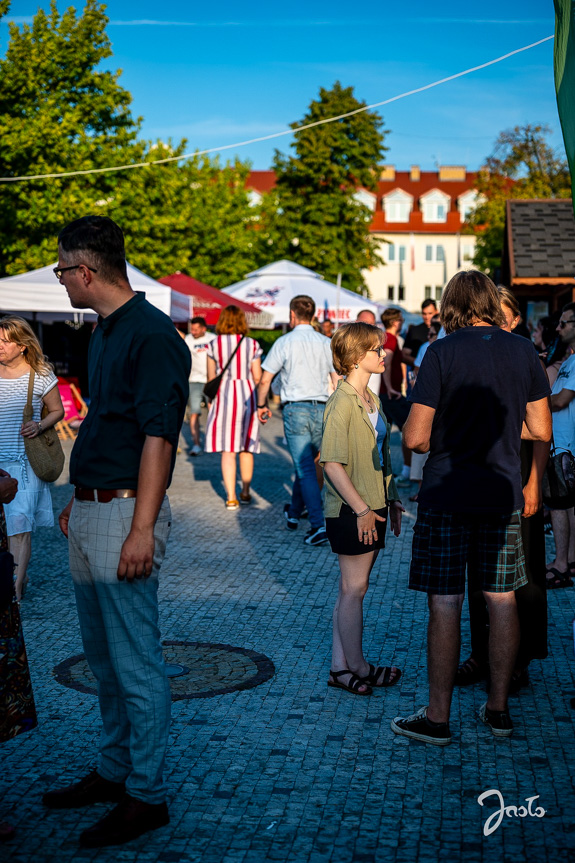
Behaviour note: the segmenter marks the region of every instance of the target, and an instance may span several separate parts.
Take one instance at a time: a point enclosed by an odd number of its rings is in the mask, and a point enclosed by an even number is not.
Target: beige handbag
[[[26,456],[34,472],[38,478],[46,482],[53,482],[59,478],[64,468],[65,457],[56,430],[52,427],[44,431],[35,438],[24,438]],[[23,413],[23,423],[29,422],[33,417],[33,408],[32,401],[35,372],[31,367],[30,371],[27,400]],[[50,412],[44,404],[42,410],[42,419]]]

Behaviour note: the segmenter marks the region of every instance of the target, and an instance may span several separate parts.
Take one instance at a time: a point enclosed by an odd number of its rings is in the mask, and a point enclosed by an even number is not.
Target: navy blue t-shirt
[[[461,329],[430,345],[423,360],[410,401],[436,409],[431,432],[430,454],[424,468],[418,502],[421,507],[453,512],[505,514],[523,508],[520,457],[521,432],[527,404],[550,395],[549,384],[534,347],[528,340],[495,327],[478,326]]]

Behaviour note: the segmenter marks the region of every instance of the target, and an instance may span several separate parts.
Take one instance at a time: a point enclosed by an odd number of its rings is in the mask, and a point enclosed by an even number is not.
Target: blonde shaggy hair
[[[27,321],[17,316],[9,315],[4,317],[0,318],[0,330],[3,331],[7,340],[20,346],[24,347],[23,356],[25,360],[37,374],[45,376],[53,371],[53,366],[44,354],[36,335]]]
[[[384,343],[384,333],[374,325],[358,321],[344,325],[337,329],[331,340],[331,345],[334,367],[337,373],[341,375],[347,375],[358,361],[371,349],[375,349]]]

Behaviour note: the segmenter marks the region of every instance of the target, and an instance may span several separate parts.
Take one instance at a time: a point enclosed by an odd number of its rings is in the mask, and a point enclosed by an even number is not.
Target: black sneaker
[[[297,530],[299,522],[299,518],[290,517],[289,514],[290,504],[286,503],[283,510],[286,523],[286,529],[293,531]]]
[[[311,528],[304,538],[304,542],[309,545],[317,546],[326,544],[328,540],[324,525],[317,528]]]
[[[510,737],[513,732],[513,724],[508,710],[504,711],[496,711],[489,709],[486,702],[479,708],[478,716],[480,720],[491,728],[492,733],[495,737],[506,738]]]
[[[451,744],[451,739],[449,723],[434,723],[427,718],[427,706],[421,708],[418,712],[405,718],[399,716],[392,720],[391,725],[391,729],[397,734],[428,743],[439,746],[445,746]]]

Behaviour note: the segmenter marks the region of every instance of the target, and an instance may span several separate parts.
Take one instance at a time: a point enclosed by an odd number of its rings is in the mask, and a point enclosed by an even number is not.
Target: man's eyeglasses
[[[560,320],[558,324],[558,328],[562,329],[563,328],[568,324],[573,323],[575,323],[575,318],[566,321]]]
[[[369,349],[369,351],[372,351],[377,353],[379,358],[380,357],[385,354],[385,350],[383,346],[379,346],[378,348],[374,349]]]
[[[76,269],[82,266],[84,266],[91,271],[95,273],[97,272],[97,270],[88,266],[84,264],[77,264],[79,265],[74,265],[66,267],[58,268],[58,267],[53,269],[53,272],[58,280],[60,280],[63,273]]]

